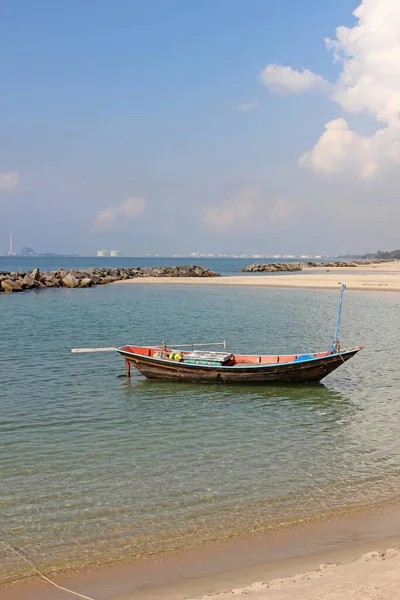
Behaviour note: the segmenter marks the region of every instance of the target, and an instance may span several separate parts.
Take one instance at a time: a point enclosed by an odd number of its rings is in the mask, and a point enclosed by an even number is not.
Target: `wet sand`
[[[400,585],[400,555],[396,549],[400,547],[400,510],[389,504],[346,516],[322,517],[315,521],[299,523],[292,527],[270,533],[257,533],[250,537],[211,544],[200,549],[155,557],[133,563],[109,565],[66,576],[46,574],[59,584],[95,600],[176,600],[206,598],[210,600],[222,600],[236,596],[255,599],[342,600],[357,598],[364,600],[385,600],[399,597]],[[62,600],[72,596],[37,579],[24,585],[8,586],[0,590],[0,598],[6,600]]]
[[[236,275],[207,278],[163,277],[155,277],[137,278],[115,282],[117,284],[131,284],[138,285],[149,284],[200,285],[262,286],[274,288],[301,288],[324,289],[339,289],[339,281],[346,284],[348,290],[381,291],[400,291],[400,261],[387,262],[346,268],[328,267],[330,268],[321,267],[311,268],[299,273],[297,272],[283,275],[279,274]]]

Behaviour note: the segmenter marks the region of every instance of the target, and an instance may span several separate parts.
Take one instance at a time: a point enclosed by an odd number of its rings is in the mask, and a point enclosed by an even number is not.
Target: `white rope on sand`
[[[61,590],[76,596],[84,600],[95,600],[95,599],[71,590],[67,588],[61,586],[57,584],[44,575],[36,566],[31,559],[28,558],[23,552],[4,542],[1,542],[3,546],[7,548],[23,560],[32,566],[35,572],[46,581],[57,588]]]

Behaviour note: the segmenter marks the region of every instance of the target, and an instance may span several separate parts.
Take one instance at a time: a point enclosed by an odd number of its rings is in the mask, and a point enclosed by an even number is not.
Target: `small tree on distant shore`
[[[383,259],[400,259],[400,250],[387,251],[383,251],[379,250],[375,253],[369,253],[364,256],[364,258],[372,259],[374,258],[382,260]]]

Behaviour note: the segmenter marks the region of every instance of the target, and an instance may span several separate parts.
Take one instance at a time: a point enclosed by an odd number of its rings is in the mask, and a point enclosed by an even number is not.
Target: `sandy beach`
[[[262,286],[266,287],[286,288],[338,289],[338,282],[345,283],[349,290],[378,291],[400,291],[400,261],[393,261],[385,263],[380,263],[344,268],[328,267],[318,267],[306,269],[302,272],[282,275],[271,274],[226,276],[206,278],[166,277],[155,277],[137,278],[116,282],[116,284],[131,284],[138,285],[149,284],[200,285]]]
[[[311,557],[307,560],[289,561],[285,564],[266,565],[264,569],[264,577],[248,585],[237,587],[229,587],[221,577],[221,587],[218,587],[218,579],[186,581],[182,572],[183,582],[175,582],[171,585],[140,588],[129,592],[125,573],[121,583],[118,579],[118,569],[114,573],[109,569],[107,581],[101,571],[98,576],[93,573],[82,578],[78,576],[65,580],[54,576],[52,580],[65,586],[64,591],[40,580],[20,589],[5,588],[0,590],[0,598],[10,600],[65,600],[69,597],[81,597],[87,600],[227,600],[233,598],[259,600],[397,600],[400,596],[400,549],[398,545],[380,550],[377,543],[374,549],[349,559],[350,554],[345,555],[343,561],[337,560],[335,554],[330,561],[318,563],[318,556]],[[214,587],[214,591],[197,596],[196,590]],[[312,569],[302,571],[295,569],[308,563],[312,565]],[[274,577],[274,571],[279,575],[290,573],[290,575]],[[258,574],[262,576],[263,569],[259,566]],[[196,595],[190,595],[190,588]]]
[[[147,560],[106,565],[69,574],[52,574],[47,570],[45,574],[54,582],[91,600],[223,600],[234,597],[258,600],[391,600],[399,598],[400,584],[400,512],[395,501],[336,517],[301,523],[272,535],[258,534],[249,537],[212,544],[203,548],[151,558]],[[14,585],[8,585],[0,589],[0,598],[6,600],[66,600],[71,595],[45,582],[37,574],[31,580]]]
[[[246,587],[228,590],[228,591],[203,597],[204,600],[224,600],[230,598],[244,598],[254,600],[370,600],[393,600],[398,598],[400,594],[400,555],[398,549],[392,548],[385,551],[372,551],[363,555],[357,560],[348,564],[338,564],[332,563],[322,564],[315,570],[295,575],[291,577],[274,579],[267,581],[254,583]]]

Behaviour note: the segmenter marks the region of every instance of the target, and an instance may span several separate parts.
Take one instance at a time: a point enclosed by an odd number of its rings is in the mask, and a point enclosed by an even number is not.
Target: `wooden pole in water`
[[[130,362],[127,360],[125,360],[125,367],[126,375],[129,379],[130,375]]]

